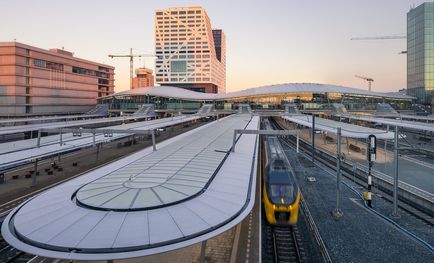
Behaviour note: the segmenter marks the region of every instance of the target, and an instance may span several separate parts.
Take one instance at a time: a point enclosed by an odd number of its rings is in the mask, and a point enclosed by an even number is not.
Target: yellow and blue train
[[[298,220],[298,216],[300,197],[300,193],[293,170],[285,154],[277,136],[266,135],[268,136],[264,136],[264,142],[263,175],[262,190],[265,214],[268,222],[273,225],[296,225]],[[263,129],[271,129],[271,125],[268,119],[265,119],[263,123]]]

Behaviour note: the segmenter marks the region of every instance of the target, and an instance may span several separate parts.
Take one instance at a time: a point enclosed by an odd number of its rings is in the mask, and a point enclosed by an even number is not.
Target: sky
[[[396,91],[406,87],[406,56],[397,54],[406,49],[406,39],[393,40],[351,41],[352,37],[399,35],[406,35],[406,14],[412,6],[417,6],[425,1],[417,0],[280,0],[216,0],[212,1],[112,0],[46,0],[42,1],[36,0],[0,0],[0,41],[15,41],[43,48],[63,48],[74,53],[78,57],[115,66],[115,92],[129,89],[129,60],[125,58],[109,59],[108,54],[127,54],[132,47],[135,53],[154,53],[154,14],[156,9],[184,6],[203,6],[209,15],[213,28],[223,29],[226,35],[227,57],[226,74],[227,92],[266,85],[300,82],[333,84],[367,89],[366,81],[353,77],[358,74],[374,78],[372,91]],[[135,59],[135,68],[143,65],[154,68],[154,58]]]

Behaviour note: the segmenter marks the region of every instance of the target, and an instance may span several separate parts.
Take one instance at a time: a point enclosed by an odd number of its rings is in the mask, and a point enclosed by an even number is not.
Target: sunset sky
[[[106,55],[128,53],[131,46],[136,53],[154,53],[154,10],[162,8],[185,6],[203,6],[209,15],[213,28],[223,28],[227,38],[227,92],[258,86],[291,82],[306,82],[336,84],[367,89],[366,81],[353,77],[357,74],[374,78],[373,91],[395,91],[406,87],[406,56],[397,54],[406,49],[406,40],[350,41],[351,37],[363,36],[406,35],[406,14],[412,5],[417,6],[425,1],[411,0],[367,0],[363,1],[349,0],[305,1],[286,0],[264,1],[249,0],[187,1],[128,0],[120,1],[101,0],[89,1],[84,0],[66,1],[59,0],[29,1],[16,0],[12,1],[0,0],[2,7],[0,11],[0,41],[16,41],[46,49],[56,47],[72,51],[78,57],[115,66],[115,92],[129,89],[129,59],[111,59]],[[135,59],[135,67],[146,65],[153,68],[153,59]]]

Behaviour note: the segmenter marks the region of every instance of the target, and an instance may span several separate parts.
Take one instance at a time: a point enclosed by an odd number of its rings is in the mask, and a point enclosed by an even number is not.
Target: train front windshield
[[[286,205],[293,204],[291,203],[295,202],[296,196],[295,189],[294,185],[284,184],[270,184],[270,199],[271,199],[273,203],[277,204]]]

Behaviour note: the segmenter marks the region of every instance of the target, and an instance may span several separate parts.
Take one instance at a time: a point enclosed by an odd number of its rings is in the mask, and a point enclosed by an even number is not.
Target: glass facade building
[[[394,94],[381,93],[336,86],[315,84],[281,84],[277,85],[267,86],[222,94],[207,94],[189,91],[174,87],[166,86],[162,86],[149,89],[137,89],[133,91],[124,91],[99,99],[99,103],[108,104],[111,111],[133,112],[145,104],[154,104],[157,110],[177,110],[196,111],[200,108],[202,104],[213,104],[216,110],[222,110],[235,109],[237,104],[249,104],[253,110],[284,110],[287,103],[296,103],[301,110],[321,110],[328,107],[334,103],[339,103],[344,105],[350,111],[371,111],[375,110],[378,103],[388,103],[396,110],[411,110],[413,98],[403,94]]]
[[[410,10],[407,14],[407,94],[417,98],[417,103],[426,104],[431,104],[432,102],[434,91],[434,2],[429,3],[424,3]]]

